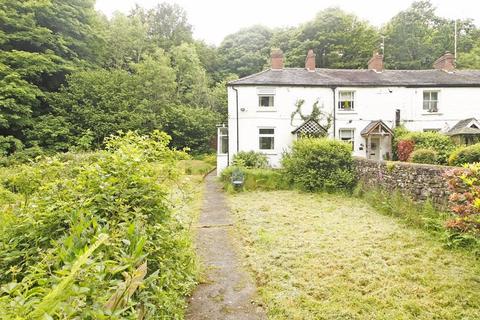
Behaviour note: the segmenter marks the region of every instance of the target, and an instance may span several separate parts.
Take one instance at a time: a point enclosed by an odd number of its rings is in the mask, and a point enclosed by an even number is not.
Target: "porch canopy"
[[[468,118],[470,119],[465,119],[460,121],[447,132],[446,131],[446,135],[452,136],[461,135],[480,135],[480,125],[479,121],[474,118]]]
[[[322,126],[315,120],[310,118],[294,130],[293,129],[292,134],[295,134],[300,137],[305,136],[317,137],[324,136],[327,134],[327,130]]]
[[[463,144],[473,144],[480,141],[480,123],[477,119],[473,118],[469,118],[460,121],[447,132],[445,134],[449,136],[458,143]]]
[[[375,121],[373,121],[368,124],[361,132],[361,136],[366,137],[373,135],[386,136],[393,136],[393,132],[383,121],[379,120]]]

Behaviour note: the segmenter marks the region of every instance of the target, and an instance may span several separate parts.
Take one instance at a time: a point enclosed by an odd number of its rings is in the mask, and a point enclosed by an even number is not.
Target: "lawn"
[[[421,230],[408,227],[398,219],[380,214],[362,200],[344,196],[324,194],[306,194],[293,191],[277,191],[273,192],[249,192],[230,196],[230,202],[243,242],[242,250],[247,263],[253,272],[270,319],[480,319],[480,262],[467,252],[443,248],[441,242]]]

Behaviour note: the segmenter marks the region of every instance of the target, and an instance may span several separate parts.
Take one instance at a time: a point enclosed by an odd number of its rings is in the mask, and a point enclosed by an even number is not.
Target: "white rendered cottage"
[[[375,53],[369,62],[367,70],[325,69],[315,68],[315,55],[311,49],[307,54],[305,68],[284,68],[282,51],[272,52],[270,69],[228,83],[228,124],[218,128],[217,168],[219,173],[231,162],[234,154],[239,151],[255,151],[265,153],[273,167],[278,167],[283,153],[301,133],[319,132],[327,124],[304,120],[297,114],[292,117],[299,99],[305,101],[301,110],[303,116],[311,113],[314,102],[325,113],[329,115],[332,121],[327,136],[351,142],[354,155],[379,160],[392,158],[392,128],[400,124],[413,131],[447,131],[464,119],[480,118],[480,71],[455,70],[453,55],[448,52],[437,60],[432,70],[383,70],[383,56]]]

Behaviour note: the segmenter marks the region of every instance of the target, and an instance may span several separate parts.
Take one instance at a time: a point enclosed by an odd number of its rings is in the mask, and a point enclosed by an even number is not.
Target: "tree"
[[[281,48],[285,53],[287,57],[286,62],[286,66],[303,67],[306,54],[309,49],[313,49],[316,54],[316,66],[326,68],[363,68],[372,55],[372,51],[377,48],[380,42],[377,30],[366,22],[362,21],[354,15],[346,13],[337,8],[329,8],[318,13],[314,19],[297,28],[290,28],[281,30],[273,37],[272,45]]]
[[[171,145],[175,148],[180,149],[187,148],[191,149],[193,153],[206,153],[212,151],[211,142],[216,133],[216,126],[219,122],[219,118],[218,114],[207,108],[193,108],[188,106],[178,105],[172,109],[164,129],[172,138]]]
[[[185,43],[171,49],[172,65],[176,73],[177,91],[178,99],[184,104],[192,106],[200,106],[207,107],[211,106],[211,102],[209,94],[208,78],[196,52],[195,45]]]
[[[156,129],[161,129],[170,111],[170,106],[175,103],[175,72],[170,66],[168,58],[162,51],[158,51],[154,56],[145,58],[143,62],[132,65],[133,73],[118,69],[83,71],[74,73],[68,77],[68,84],[59,93],[53,94],[50,100],[55,115],[64,119],[68,123],[71,137],[82,137],[93,128],[93,146],[97,147],[102,145],[104,138],[119,131],[137,130],[143,133],[148,133]],[[32,133],[31,139],[46,141],[43,136],[39,136]],[[49,145],[58,143],[49,140]],[[35,132],[44,132],[44,130],[36,130]]]
[[[97,56],[102,53],[102,41],[97,35],[102,32],[95,32],[100,25],[93,0],[64,1],[56,0],[47,1],[19,0],[0,1],[0,35],[2,35],[0,43],[0,135],[6,136],[10,135],[25,141],[25,130],[31,126],[38,116],[48,112],[48,107],[45,98],[48,93],[57,90],[64,81],[65,75],[77,68],[96,64]]]
[[[170,4],[165,2],[159,4],[151,9],[147,10],[137,5],[132,11],[130,16],[137,18],[146,26],[148,38],[158,47],[168,50],[172,47],[177,46],[185,42],[189,43],[193,42],[192,32],[192,28],[188,21],[185,10],[176,4]]]
[[[430,1],[416,1],[406,10],[401,12],[392,18],[383,31],[386,37],[385,45],[386,49],[385,56],[386,66],[391,69],[430,69],[436,59],[447,51],[454,51],[454,21],[438,17],[435,13],[435,8]],[[458,32],[459,36],[457,49],[460,54],[471,50],[474,44],[475,39],[478,38],[478,32],[470,19],[457,21]]]
[[[142,22],[138,16],[127,17],[126,15],[119,13],[115,13],[109,24],[109,26],[106,39],[107,47],[110,48],[107,62],[107,66],[117,68],[127,68],[130,63],[139,63],[143,55],[148,52],[151,51],[152,47],[147,35],[147,26]]]
[[[271,30],[263,26],[258,25],[252,27],[243,29],[233,34],[226,36],[218,49],[218,53],[221,57],[220,66],[220,70],[224,75],[231,74],[235,74],[242,77],[261,71],[267,64],[267,60],[270,53],[270,41],[273,34]]]

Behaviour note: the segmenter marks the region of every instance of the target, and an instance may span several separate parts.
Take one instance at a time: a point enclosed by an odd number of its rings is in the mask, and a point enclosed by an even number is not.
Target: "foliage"
[[[137,5],[132,11],[130,15],[135,19],[138,19],[145,28],[147,32],[147,38],[157,47],[167,50],[175,46],[181,45],[183,43],[188,43],[192,42],[192,27],[188,22],[186,11],[177,4],[171,4],[167,2],[162,2],[152,8],[147,10]]]
[[[44,99],[46,94],[57,89],[62,83],[66,73],[86,65],[95,65],[103,52],[102,40],[99,36],[101,32],[98,16],[94,8],[94,1],[89,0],[77,1],[28,1],[13,0],[1,2],[0,7],[0,106],[0,135],[11,135],[18,139],[24,139],[23,130],[29,127],[32,122],[37,121],[36,116],[44,111]]]
[[[7,156],[15,152],[19,151],[23,149],[23,145],[21,141],[11,136],[0,136],[0,156]]]
[[[172,195],[179,192],[175,188],[179,183],[178,159],[186,158],[183,153],[167,148],[170,139],[166,134],[156,131],[150,137],[131,132],[108,138],[105,150],[80,157],[71,154],[61,158],[47,158],[29,165],[22,165],[0,172],[0,192],[7,190],[14,195],[10,203],[2,203],[4,209],[0,214],[0,310],[3,318],[109,319],[161,319],[182,317],[185,303],[183,297],[193,288],[195,267],[190,233],[186,228],[190,219],[171,209],[179,206]]]
[[[216,129],[216,125],[219,120],[218,114],[206,108],[177,105],[173,108],[167,117],[164,129],[168,134],[172,136],[172,146],[178,149],[188,148],[195,153],[207,153],[212,151],[212,147],[211,140],[215,137]]]
[[[457,216],[448,222],[447,227],[453,230],[461,232],[471,232],[480,237],[480,163],[466,165],[464,169],[457,168],[449,171],[446,174],[449,184],[449,188],[451,192],[449,199],[450,209]]]
[[[282,166],[285,171],[285,177],[300,189],[310,191],[332,191],[341,190],[350,191],[355,182],[355,177],[351,152],[351,145],[340,141],[323,138],[304,138],[294,142],[291,151],[283,155],[282,162]]]
[[[237,32],[225,37],[218,49],[218,53],[220,57],[220,72],[226,75],[231,74],[235,74],[242,77],[261,71],[267,63],[267,59],[270,53],[270,40],[272,36],[272,31],[266,27],[258,25],[242,29]]]
[[[298,99],[295,104],[295,111],[291,115],[291,125],[296,117],[297,113],[304,122],[311,119],[317,122],[322,125],[325,129],[325,135],[330,128],[332,124],[333,119],[330,113],[323,111],[324,106],[319,107],[319,99],[313,104],[311,112],[309,115],[304,115],[302,112],[302,108],[305,102],[305,99]]]
[[[267,168],[269,164],[268,165],[268,160],[266,155],[260,152],[250,151],[241,151],[234,154],[232,161],[232,165],[248,168]]]
[[[410,132],[403,137],[404,140],[410,140],[414,142],[415,150],[420,149],[429,149],[433,150],[437,152],[437,158],[438,164],[446,164],[450,153],[454,150],[455,146],[452,140],[447,136],[441,133],[437,132]]]
[[[378,47],[379,42],[379,35],[375,28],[368,23],[359,19],[357,16],[345,12],[338,8],[329,8],[318,12],[314,19],[305,23],[294,29],[287,29],[285,35],[281,34],[274,36],[272,42],[272,47],[278,47],[284,51],[289,59],[285,62],[288,66],[303,67],[305,60],[305,55],[309,49],[313,49],[316,54],[316,66],[320,68],[364,68],[371,57],[373,51]]]
[[[436,15],[434,5],[429,1],[415,1],[410,7],[394,16],[386,25],[382,30],[385,37],[385,47],[389,49],[385,51],[385,62],[388,68],[393,69],[426,69],[431,68],[435,60],[447,51],[453,51],[454,41],[454,21],[445,19]],[[473,38],[477,36],[477,31],[471,19],[457,21],[458,32],[463,36],[458,37],[458,41],[457,48],[461,57],[463,52],[468,52],[473,47]]]
[[[220,179],[222,182],[225,190],[229,192],[247,191],[264,190],[281,190],[290,189],[291,185],[284,178],[283,171],[274,169],[256,168],[246,168],[242,166],[230,166],[223,170],[221,174]],[[240,189],[233,188],[232,179],[232,173],[238,170],[244,175],[244,182]]]
[[[215,168],[215,167],[216,166],[201,160],[189,159],[187,160],[183,160],[179,162],[179,166],[183,171],[185,174],[190,175],[205,175],[211,171]]]
[[[448,160],[449,165],[454,166],[461,166],[465,164],[471,163],[480,162],[480,143],[478,143],[473,145],[461,147],[452,152]]]
[[[435,150],[418,148],[420,149],[416,149],[410,154],[409,159],[409,161],[414,163],[433,164],[437,164],[437,153]]]

